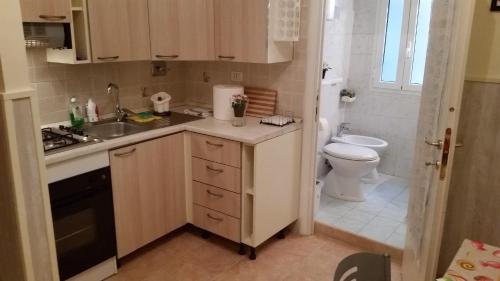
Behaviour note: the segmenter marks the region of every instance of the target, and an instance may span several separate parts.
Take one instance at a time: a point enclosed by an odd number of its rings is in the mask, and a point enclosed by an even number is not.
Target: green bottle
[[[71,127],[78,129],[81,129],[83,126],[85,121],[84,120],[84,116],[82,108],[78,103],[76,98],[74,97],[70,99],[69,112],[71,124]]]

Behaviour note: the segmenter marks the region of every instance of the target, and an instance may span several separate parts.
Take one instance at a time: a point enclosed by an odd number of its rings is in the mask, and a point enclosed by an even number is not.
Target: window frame
[[[375,88],[386,89],[410,92],[420,92],[423,85],[411,84],[411,78],[415,45],[415,38],[417,29],[418,11],[421,0],[415,0],[405,1],[403,15],[403,19],[401,31],[400,44],[396,82],[385,82],[381,80],[384,55],[389,6],[389,0],[382,0],[379,5],[377,15],[375,39],[374,68],[373,82],[372,83]]]

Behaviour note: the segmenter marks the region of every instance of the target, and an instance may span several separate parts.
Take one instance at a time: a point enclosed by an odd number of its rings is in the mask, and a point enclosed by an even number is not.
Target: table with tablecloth
[[[443,278],[437,279],[440,281],[500,281],[500,248],[488,245],[478,241],[473,241],[466,239],[461,246]]]

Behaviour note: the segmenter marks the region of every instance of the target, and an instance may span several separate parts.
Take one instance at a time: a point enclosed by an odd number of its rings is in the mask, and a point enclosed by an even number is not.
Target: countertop
[[[300,119],[295,123],[282,127],[259,124],[261,118],[247,117],[247,126],[237,127],[232,126],[231,121],[224,121],[218,120],[212,117],[206,117],[206,118],[178,125],[152,130],[110,140],[53,154],[45,156],[46,165],[49,165],[86,155],[129,145],[168,135],[184,131],[204,134],[232,140],[241,142],[250,145],[255,145],[259,143],[285,134],[299,129],[302,127]]]

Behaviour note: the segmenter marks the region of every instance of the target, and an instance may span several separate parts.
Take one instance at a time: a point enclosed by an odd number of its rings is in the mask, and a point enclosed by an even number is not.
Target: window
[[[402,90],[407,91],[420,91],[423,82],[427,50],[432,0],[383,0],[381,9],[379,13],[379,26],[378,33],[380,36],[377,41],[375,83],[376,87]]]

